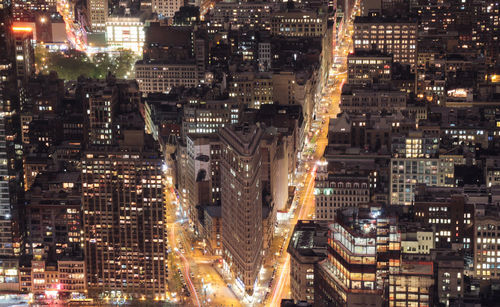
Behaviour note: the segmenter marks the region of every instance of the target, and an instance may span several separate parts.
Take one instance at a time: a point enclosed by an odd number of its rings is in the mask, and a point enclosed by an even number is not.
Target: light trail
[[[290,254],[287,253],[283,264],[284,266],[279,274],[279,276],[273,290],[273,294],[269,306],[274,307],[280,305],[281,300],[284,296],[284,292],[288,281],[290,261]],[[307,187],[301,203],[299,212],[296,218],[291,220],[291,234],[298,220],[307,218],[307,215],[309,207],[311,194],[311,189],[314,187],[315,177],[317,169],[317,165],[315,164],[311,172],[306,175],[311,177],[304,179],[307,183]],[[331,88],[328,86],[332,92],[323,96],[331,99],[333,95],[341,95],[342,88],[346,81],[346,77],[345,75],[347,71],[343,71],[329,74],[329,78],[336,77],[342,77],[340,84],[334,83]],[[333,112],[330,114],[327,113],[323,115],[325,120],[326,132],[328,129],[329,118],[336,115],[340,111],[339,108],[338,103],[340,103],[340,98],[336,105],[332,102],[329,108],[333,107]],[[327,139],[325,144],[316,141],[316,147],[314,150],[314,154],[319,156],[314,158],[320,158],[328,142]],[[343,59],[344,65],[347,58],[347,50],[339,51],[342,55],[335,56],[335,59]],[[285,243],[289,245],[290,236]]]
[[[70,11],[70,5],[68,0],[57,0],[57,11],[62,17],[65,23],[66,36],[70,44],[77,50],[85,52],[87,50],[86,39],[82,31],[79,26],[75,24],[73,14],[71,9]]]
[[[176,254],[182,259],[184,266],[184,279],[187,281],[191,291],[195,297],[197,306],[201,307],[201,306],[196,289],[193,284],[190,277],[190,266],[188,261],[182,253],[178,250],[176,246],[175,246],[173,250],[175,250]],[[175,230],[175,222],[172,223],[171,236],[171,245],[176,245]]]
[[[289,266],[290,260],[290,256],[287,252],[287,254],[283,268],[281,271],[278,282],[275,287],[273,292],[273,296],[271,301],[270,306],[279,306],[281,299],[283,296],[283,292],[286,281],[286,276],[288,276]],[[305,219],[307,202],[314,186],[314,181],[316,174],[317,169],[317,165],[315,164],[312,171],[311,170],[310,176],[303,200],[302,199],[303,204],[300,209],[298,216],[294,220],[292,224],[295,225],[298,219]],[[285,247],[287,246],[291,236],[287,240]]]

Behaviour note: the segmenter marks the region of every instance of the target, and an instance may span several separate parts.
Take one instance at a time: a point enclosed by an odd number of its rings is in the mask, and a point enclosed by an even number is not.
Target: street
[[[172,296],[175,292],[176,302],[197,306],[279,306],[282,299],[290,297],[289,271],[290,257],[286,250],[290,236],[298,220],[314,219],[315,200],[313,192],[316,173],[316,162],[322,157],[328,142],[327,136],[328,132],[329,120],[336,117],[340,110],[339,106],[342,87],[347,78],[346,66],[347,56],[352,48],[352,20],[351,18],[341,43],[335,50],[333,65],[330,72],[326,87],[321,94],[321,98],[316,103],[316,117],[312,125],[311,131],[312,137],[306,141],[301,155],[302,159],[298,167],[296,185],[297,191],[290,209],[292,213],[289,220],[280,223],[275,231],[275,235],[262,268],[258,284],[252,297],[240,292],[233,281],[224,280],[217,257],[204,255],[199,244],[188,225],[186,218],[180,215],[179,206],[180,201],[174,192],[167,190],[167,208],[169,240],[173,255],[171,272],[180,278],[169,283]]]

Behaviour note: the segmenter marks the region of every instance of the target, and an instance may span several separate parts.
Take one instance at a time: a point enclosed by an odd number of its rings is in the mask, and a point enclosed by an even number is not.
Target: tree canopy
[[[41,46],[38,46],[35,51],[35,59],[37,68],[39,72],[46,73],[53,71],[57,72],[59,77],[66,80],[75,80],[80,76],[84,76],[99,79],[105,79],[109,71],[118,78],[123,78],[132,77],[133,70],[133,66],[137,58],[134,53],[128,50],[119,50],[116,54],[102,53],[97,53],[91,56],[79,51],[73,50],[62,52],[52,52]]]

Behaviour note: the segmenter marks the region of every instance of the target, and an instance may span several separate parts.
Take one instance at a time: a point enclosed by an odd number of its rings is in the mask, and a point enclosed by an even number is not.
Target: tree
[[[132,51],[128,50],[120,50],[118,55],[115,59],[114,75],[118,78],[125,78],[133,69],[133,65],[135,64],[136,58],[135,54]]]
[[[64,52],[52,52],[42,47],[38,47],[35,51],[35,59],[39,72],[44,73],[51,71],[55,71],[63,80],[75,80],[80,76],[89,77],[99,79],[105,79],[109,72],[114,75],[119,79],[129,77],[136,59],[135,54],[129,50],[120,50],[118,55],[112,56],[107,53],[97,53],[90,58],[87,54],[75,50],[71,50]]]

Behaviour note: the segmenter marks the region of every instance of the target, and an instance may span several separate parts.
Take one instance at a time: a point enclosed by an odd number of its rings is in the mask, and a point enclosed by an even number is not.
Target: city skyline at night
[[[412,306],[498,306],[500,274],[500,3],[496,0],[344,0],[340,1],[302,0],[124,0],[0,0],[0,306],[358,306],[387,307]]]

